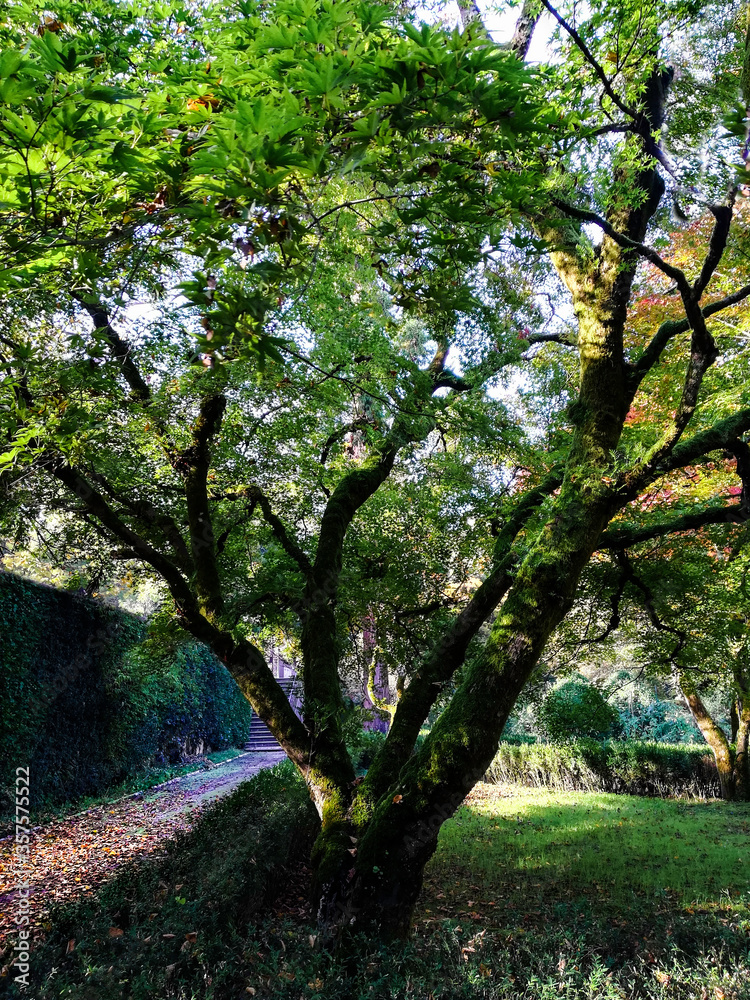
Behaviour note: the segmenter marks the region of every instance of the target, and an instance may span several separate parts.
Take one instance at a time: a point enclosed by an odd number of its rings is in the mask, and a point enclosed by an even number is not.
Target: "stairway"
[[[245,751],[270,753],[274,752],[283,753],[282,749],[265,724],[257,715],[253,713],[247,742],[244,747]],[[292,677],[277,680],[289,698],[292,687],[296,684],[296,678]]]

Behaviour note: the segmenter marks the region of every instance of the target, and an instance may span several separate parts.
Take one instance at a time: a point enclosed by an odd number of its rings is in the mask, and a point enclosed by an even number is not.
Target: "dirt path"
[[[32,831],[28,880],[31,886],[30,903],[31,929],[42,932],[50,905],[70,899],[91,895],[120,868],[136,859],[159,851],[176,832],[191,827],[203,808],[261,770],[284,759],[282,753],[248,753],[208,769],[191,773],[133,796],[46,824]],[[8,959],[3,954],[15,932],[17,886],[22,877],[14,865],[13,841],[10,837],[0,841],[0,966]]]

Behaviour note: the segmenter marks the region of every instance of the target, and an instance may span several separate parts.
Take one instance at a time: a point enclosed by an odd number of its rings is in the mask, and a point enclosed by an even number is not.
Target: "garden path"
[[[83,812],[56,819],[32,829],[29,872],[30,892],[30,925],[35,937],[43,934],[51,906],[71,899],[94,895],[100,886],[125,865],[164,849],[165,844],[178,832],[190,828],[207,805],[227,794],[262,769],[274,765],[284,758],[281,752],[246,753],[220,764],[184,775],[165,783],[115,801],[95,806]],[[12,836],[0,840],[0,966],[8,959],[4,952],[10,935],[15,933],[16,896],[21,875],[15,866]]]

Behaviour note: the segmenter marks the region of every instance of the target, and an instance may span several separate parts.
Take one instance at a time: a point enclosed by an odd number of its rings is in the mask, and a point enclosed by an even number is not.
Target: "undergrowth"
[[[717,802],[675,801],[480,786],[454,817],[444,825],[416,914],[414,936],[406,945],[386,946],[362,937],[352,939],[345,954],[324,946],[302,902],[307,889],[304,862],[318,823],[301,780],[286,762],[260,774],[203,814],[196,826],[169,846],[165,856],[123,872],[92,900],[54,913],[47,939],[33,950],[31,995],[37,1000],[238,1000],[250,997],[289,1000],[451,1000],[457,998],[512,1000],[750,1000],[750,852],[750,806]]]

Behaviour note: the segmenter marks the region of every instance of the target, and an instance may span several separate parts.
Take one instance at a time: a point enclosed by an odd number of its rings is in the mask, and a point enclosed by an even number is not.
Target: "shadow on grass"
[[[25,992],[7,975],[11,996],[74,997],[78,1000],[113,1000],[117,997],[164,997],[176,995],[180,983],[211,981],[212,969],[220,969],[234,951],[243,951],[248,925],[270,904],[286,881],[288,869],[309,853],[318,820],[302,781],[289,762],[257,775],[202,815],[194,827],[168,843],[165,856],[143,860],[122,870],[94,896],[52,911],[46,939],[32,950],[29,990]]]

